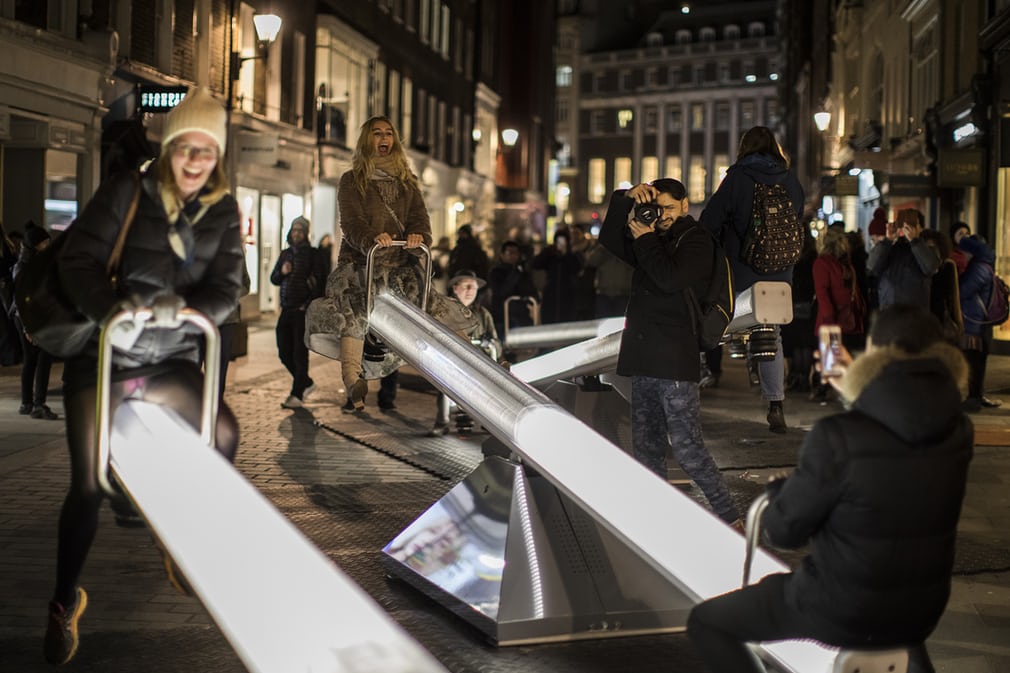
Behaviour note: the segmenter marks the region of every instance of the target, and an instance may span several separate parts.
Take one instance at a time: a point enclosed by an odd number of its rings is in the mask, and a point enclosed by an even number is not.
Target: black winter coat
[[[116,288],[106,273],[106,265],[137,186],[136,173],[119,173],[104,182],[78,218],[68,230],[58,266],[61,282],[70,300],[86,315],[100,325],[123,299],[136,298],[141,304],[149,304],[157,297],[171,293],[182,297],[188,307],[203,313],[219,325],[238,305],[242,284],[243,255],[237,203],[231,195],[226,195],[210,207],[192,229],[194,244],[192,260],[187,266],[173,253],[168,236],[169,223],[160,197],[155,168],[143,176],[138,208],[125,242]],[[114,349],[114,364],[118,367],[135,367],[158,364],[171,359],[198,361],[199,333],[191,326],[175,330],[147,329],[127,354]],[[82,356],[97,358],[97,331]]]
[[[696,296],[705,297],[711,279],[714,259],[714,240],[690,216],[680,217],[668,230],[648,233],[633,240],[626,223],[635,202],[619,190],[613,194],[599,236],[599,242],[634,268],[631,291],[616,373],[626,376],[642,376],[696,382],[700,380],[699,347],[685,290],[692,287]]]
[[[792,268],[769,274],[758,274],[741,259],[742,242],[751,223],[751,218],[755,184],[782,184],[798,214],[802,218],[804,203],[804,192],[796,176],[784,165],[772,157],[764,154],[752,154],[741,159],[731,166],[722,182],[710,198],[699,218],[701,223],[716,239],[722,242],[733,273],[733,287],[735,292],[740,293],[757,281],[791,281]]]
[[[326,262],[321,253],[308,243],[293,245],[282,251],[270,276],[271,283],[280,287],[280,304],[283,309],[304,309],[312,299],[322,296],[327,281]],[[285,275],[280,270],[285,262],[290,262],[292,266],[291,272]]]
[[[799,464],[762,516],[765,534],[775,546],[797,548],[812,540],[812,550],[788,581],[785,599],[819,630],[842,635],[849,642],[833,642],[844,647],[924,642],[939,620],[949,597],[957,527],[973,445],[973,426],[960,409],[961,387],[967,384],[967,366],[957,348],[944,343],[913,359],[895,349],[878,349],[856,360],[843,380],[843,396],[855,400],[849,411],[820,420],[801,445]]]
[[[895,241],[884,239],[878,242],[869,253],[867,261],[867,269],[869,274],[877,278],[878,303],[881,308],[895,304],[912,304],[928,310],[930,306],[930,295],[932,279],[940,267],[941,260],[938,253],[919,236],[911,242],[902,236]]]

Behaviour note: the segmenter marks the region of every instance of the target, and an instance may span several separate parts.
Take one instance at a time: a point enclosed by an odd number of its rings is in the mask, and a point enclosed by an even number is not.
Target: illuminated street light
[[[508,147],[514,147],[518,140],[519,132],[515,129],[511,128],[506,128],[501,133],[503,143]]]
[[[830,124],[831,118],[831,113],[827,111],[822,110],[817,112],[813,116],[815,124],[819,132],[824,132]]]

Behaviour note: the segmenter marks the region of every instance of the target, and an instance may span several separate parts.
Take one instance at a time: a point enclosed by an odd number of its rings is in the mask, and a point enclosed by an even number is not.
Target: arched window
[[[702,27],[699,32],[699,42],[711,42],[715,41],[716,33],[715,29],[711,27]]]
[[[681,29],[676,32],[675,36],[675,40],[676,44],[680,45],[684,45],[692,43],[692,35],[690,31],[686,29]]]
[[[765,37],[765,27],[764,23],[760,22],[753,22],[748,25],[748,37],[755,38]]]
[[[654,31],[650,32],[646,35],[645,42],[647,47],[658,47],[662,46],[663,42],[663,38],[662,33]]]
[[[729,40],[736,40],[740,38],[740,27],[734,24],[731,24],[724,27],[724,39]]]

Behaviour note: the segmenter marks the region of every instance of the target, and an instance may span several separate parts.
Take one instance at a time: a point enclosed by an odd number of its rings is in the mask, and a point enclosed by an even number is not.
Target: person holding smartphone
[[[962,392],[967,387],[968,367],[957,347],[944,341],[938,320],[924,308],[896,304],[881,310],[873,320],[865,353],[854,359],[827,329],[829,351],[836,362],[823,361],[826,378],[850,404],[846,411],[820,419],[804,439],[795,471],[787,477],[775,476],[767,486],[772,495],[760,521],[766,543],[794,550],[810,544],[810,552],[794,572],[770,574],[755,584],[704,601],[693,609],[686,624],[689,637],[712,673],[764,673],[765,669],[746,643],[810,638],[831,646],[854,648],[909,647],[911,671],[934,671],[924,644],[943,613],[949,597],[956,534],[974,442],[973,425],[961,409]]]
[[[920,237],[924,224],[924,215],[919,211],[911,208],[898,211],[896,221],[887,225],[885,239],[876,244],[870,252],[867,261],[867,272],[878,280],[878,301],[881,308],[895,304],[909,304],[929,309],[931,280],[940,268],[941,260],[939,254]]]

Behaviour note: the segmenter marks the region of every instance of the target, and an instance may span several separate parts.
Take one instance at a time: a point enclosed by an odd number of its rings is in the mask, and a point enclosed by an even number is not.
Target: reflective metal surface
[[[558,347],[621,331],[624,326],[624,317],[594,320],[559,323],[514,328],[508,331],[505,343],[507,347],[517,349],[535,347]]]
[[[566,379],[588,375],[596,375],[612,371],[616,368],[618,355],[623,333],[619,331],[604,336],[588,339],[512,365],[511,370],[512,375],[541,390],[559,379]]]
[[[385,569],[440,601],[501,645],[630,635],[681,630],[693,602],[551,486],[542,476],[527,476],[521,466],[499,458],[490,458],[383,548]]]
[[[510,375],[411,304],[387,294],[377,297],[370,326],[396,352],[478,420],[538,474],[511,463],[512,479],[485,477],[483,464],[464,481],[465,494],[456,494],[427,520],[409,527],[389,545],[407,549],[407,541],[436,537],[452,539],[446,559],[464,576],[456,579],[436,562],[434,566],[436,582],[406,564],[411,552],[401,552],[402,562],[387,553],[382,556],[389,572],[420,588],[503,644],[619,635],[672,628],[686,613],[682,606],[738,588],[745,555],[744,539],[737,532],[530,386]],[[812,643],[791,641],[763,645],[761,650],[787,671],[827,670],[832,653]],[[486,530],[474,531],[475,540],[463,540],[461,522],[474,516],[466,510],[451,521],[445,516],[476,495],[473,511],[498,513]],[[755,577],[788,569],[781,562],[758,549],[754,560]],[[501,541],[500,527],[506,502],[500,495],[511,482],[504,553],[488,553],[484,564],[479,555]],[[501,560],[505,560],[497,594],[489,567]],[[604,549],[605,573],[588,563],[597,549]],[[607,610],[602,616],[583,606],[585,600],[598,600]],[[562,561],[561,549],[578,550],[566,559],[582,557],[584,562]],[[587,574],[593,582],[593,591],[584,588]],[[455,565],[457,559],[471,559],[464,565]]]

